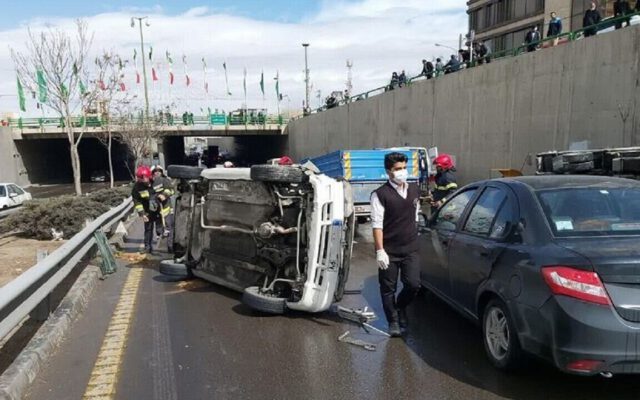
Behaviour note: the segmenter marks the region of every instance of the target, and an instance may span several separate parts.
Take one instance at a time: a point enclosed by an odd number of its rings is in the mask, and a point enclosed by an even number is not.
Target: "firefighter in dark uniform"
[[[153,191],[158,201],[160,208],[160,223],[156,224],[155,228],[157,235],[167,238],[167,247],[169,252],[173,252],[173,221],[174,217],[171,199],[175,192],[171,180],[164,175],[164,171],[162,167],[158,165],[152,168],[153,179],[152,183]]]
[[[420,189],[415,183],[408,184],[407,157],[404,153],[394,152],[386,155],[384,162],[389,181],[372,193],[371,200],[371,220],[376,253],[376,259],[379,269],[379,280],[382,303],[389,326],[389,334],[393,337],[401,336],[403,330],[408,328],[406,308],[415,298],[420,288],[420,271],[418,254],[417,223],[420,207]],[[399,274],[404,288],[396,298],[395,293]]]
[[[132,196],[134,203],[134,209],[144,221],[144,248],[143,252],[151,254],[153,250],[152,245],[154,229],[154,225],[160,221],[159,207],[152,185],[152,174],[149,166],[141,165],[136,170],[136,181],[132,190]]]
[[[433,163],[436,167],[437,173],[435,177],[435,186],[432,192],[432,200],[431,204],[432,208],[432,215],[441,206],[446,202],[447,198],[458,189],[458,187],[454,173],[455,169],[451,156],[447,154],[442,154],[434,159]]]

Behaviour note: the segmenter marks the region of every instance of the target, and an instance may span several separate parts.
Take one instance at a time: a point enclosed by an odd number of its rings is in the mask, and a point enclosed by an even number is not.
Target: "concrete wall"
[[[291,122],[288,127],[290,152],[297,159],[318,155],[338,149],[361,149],[402,145],[433,146],[456,156],[460,180],[466,182],[489,177],[491,168],[521,168],[527,155],[554,149],[567,149],[571,143],[588,140],[591,147],[603,147],[637,145],[640,141],[640,77],[639,72],[640,30],[634,27],[515,57],[496,61],[490,64],[427,81],[415,82],[410,86]],[[525,166],[524,173],[533,173],[534,166]]]
[[[5,127],[0,127],[0,182],[13,182],[21,186],[28,186],[30,182],[23,164],[23,161],[13,141],[11,130]]]

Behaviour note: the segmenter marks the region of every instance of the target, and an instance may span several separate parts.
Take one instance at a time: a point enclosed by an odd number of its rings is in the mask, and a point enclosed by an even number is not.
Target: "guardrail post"
[[[30,313],[30,318],[38,322],[42,322],[47,320],[51,312],[51,295],[47,295]],[[38,263],[45,259],[49,255],[48,250],[42,249],[37,249],[36,257]]]

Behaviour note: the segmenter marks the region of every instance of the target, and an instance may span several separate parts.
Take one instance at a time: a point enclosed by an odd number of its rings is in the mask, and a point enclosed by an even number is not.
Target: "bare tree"
[[[76,134],[74,130],[72,117],[79,109],[84,117],[86,108],[90,104],[95,100],[95,90],[87,90],[81,79],[82,74],[86,71],[86,62],[93,38],[87,31],[87,24],[79,19],[76,23],[76,31],[73,37],[61,29],[52,29],[36,34],[29,29],[25,52],[21,52],[11,49],[11,54],[21,81],[30,91],[41,94],[42,103],[52,109],[62,117],[70,148],[70,154],[76,195],[82,195],[81,180],[81,168],[78,147],[85,131],[86,123],[86,116],[83,120],[82,130]]]
[[[123,71],[125,63],[118,55],[106,51],[95,60],[96,68],[96,83],[98,88],[96,101],[103,125],[104,130],[97,133],[96,138],[107,148],[110,180],[110,187],[114,188],[114,178],[112,154],[113,136],[114,125],[117,124],[118,117],[122,114],[122,110],[128,106],[130,100],[126,94],[124,84],[122,80],[124,76]]]
[[[133,179],[134,175],[129,164],[133,164],[134,168],[138,166],[153,153],[153,143],[160,137],[161,133],[157,125],[152,119],[144,118],[142,114],[134,117],[131,109],[122,109],[122,110],[117,122],[119,131],[118,140],[124,144],[128,149],[131,163],[126,164]]]

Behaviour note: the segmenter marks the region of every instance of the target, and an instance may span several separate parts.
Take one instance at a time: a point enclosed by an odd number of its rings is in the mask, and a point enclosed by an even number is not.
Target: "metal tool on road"
[[[372,333],[369,331],[374,331],[387,337],[391,337],[388,333],[377,328],[369,324],[371,322],[377,319],[377,317],[373,311],[369,311],[368,307],[360,308],[348,308],[338,305],[334,306],[334,310],[341,318],[349,320],[357,323],[368,333]]]
[[[349,336],[350,332],[351,331],[347,331],[338,337],[338,341],[340,342],[347,343],[357,346],[361,347],[369,351],[376,351],[376,346],[375,344],[363,341],[364,340],[355,339]]]

